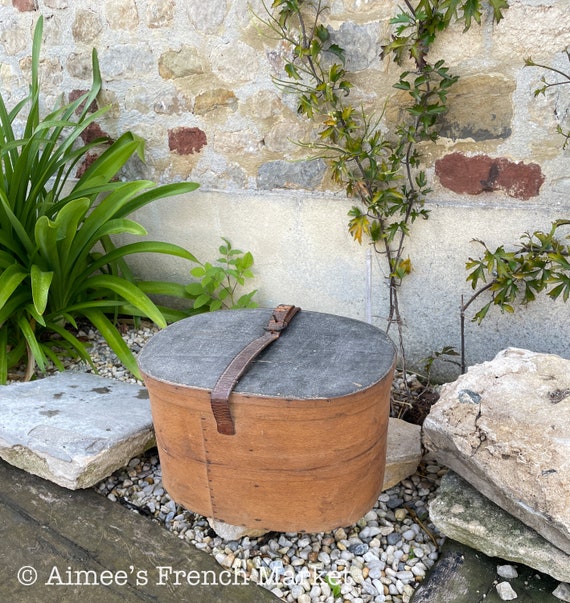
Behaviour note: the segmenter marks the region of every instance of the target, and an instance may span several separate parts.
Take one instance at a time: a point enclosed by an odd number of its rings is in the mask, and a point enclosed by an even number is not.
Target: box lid
[[[353,319],[335,315],[301,310],[278,340],[261,353],[235,386],[234,391],[243,394],[300,399],[330,398],[344,396],[369,387],[381,381],[393,367],[396,353],[394,346],[386,334],[375,326]],[[140,369],[144,374],[157,380],[202,389],[211,390],[228,364],[251,341],[263,335],[273,310],[268,307],[254,309],[231,310],[200,314],[174,323],[156,334],[145,346],[138,358]]]

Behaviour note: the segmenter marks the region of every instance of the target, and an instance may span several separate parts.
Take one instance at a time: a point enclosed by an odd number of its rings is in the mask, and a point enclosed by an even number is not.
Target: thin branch
[[[462,300],[462,311],[465,312],[472,302],[476,299],[484,292],[491,288],[494,284],[498,283],[496,279],[494,279],[488,283],[477,291],[464,305]]]

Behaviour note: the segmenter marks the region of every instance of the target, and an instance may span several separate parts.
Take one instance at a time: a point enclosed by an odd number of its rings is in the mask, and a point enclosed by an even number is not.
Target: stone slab
[[[423,425],[425,447],[432,452],[440,463],[456,472],[488,498],[538,532],[557,547],[570,554],[570,361],[559,356],[515,348],[501,351],[492,361],[473,366],[454,382],[443,385],[439,400],[432,407]]]
[[[279,600],[268,590],[251,582],[246,582],[223,570],[211,556],[172,534],[153,521],[110,501],[93,490],[71,491],[31,475],[0,461],[0,587],[0,601],[53,603],[77,601],[84,603],[135,603],[157,601],[164,603],[183,601],[206,603],[266,603]],[[173,572],[181,572],[177,581]]]
[[[12,384],[0,387],[0,457],[11,464],[70,489],[88,488],[127,463],[132,458],[155,444],[147,389],[141,386],[103,378],[92,374],[67,372],[31,382]]]
[[[450,471],[442,479],[437,495],[429,504],[430,519],[440,532],[456,541],[460,542],[491,557],[498,557],[511,562],[523,564],[563,582],[570,582],[570,556],[553,545],[536,532],[489,500],[459,476]]]
[[[504,564],[502,560],[489,557],[467,546],[448,538],[441,549],[439,559],[424,581],[420,584],[410,599],[410,603],[501,603],[501,599],[497,591],[497,585],[502,582],[507,582],[517,595],[516,603],[560,603],[560,599],[551,594],[560,584],[549,576],[538,574],[533,570],[524,566],[516,566],[518,577],[506,580],[498,575],[497,566]]]
[[[383,486],[383,491],[388,489],[394,486],[404,479],[414,474],[422,458],[421,427],[396,418],[390,418],[388,430],[386,462]]]

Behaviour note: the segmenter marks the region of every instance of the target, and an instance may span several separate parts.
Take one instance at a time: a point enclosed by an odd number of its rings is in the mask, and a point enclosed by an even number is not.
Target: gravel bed
[[[382,493],[373,509],[354,525],[342,527],[334,531],[314,534],[271,532],[260,538],[244,537],[235,541],[223,541],[211,528],[206,518],[186,510],[171,499],[162,484],[159,460],[155,450],[140,458],[132,459],[126,468],[117,472],[96,486],[97,492],[153,518],[176,535],[215,557],[222,567],[266,587],[284,601],[303,603],[350,601],[354,603],[408,602],[416,587],[436,561],[441,540],[427,517],[427,503],[434,492],[444,471],[438,465],[422,465],[417,473],[394,487]]]
[[[429,520],[427,506],[446,470],[436,464],[422,463],[415,474],[380,495],[375,506],[357,524],[318,534],[271,532],[259,538],[244,537],[234,541],[225,541],[214,532],[205,518],[181,507],[172,500],[162,485],[160,464],[156,448],[131,460],[126,467],[95,486],[97,492],[156,521],[181,538],[213,556],[223,568],[263,586],[288,603],[332,603],[337,602],[368,603],[408,603],[416,587],[436,561],[443,539]],[[100,376],[132,382],[137,382],[124,368],[96,331],[88,330],[81,335],[91,342],[91,354]],[[145,325],[125,329],[123,337],[133,351],[137,353],[157,329]],[[91,371],[84,363],[69,361],[66,370]],[[402,388],[396,377],[394,388]]]

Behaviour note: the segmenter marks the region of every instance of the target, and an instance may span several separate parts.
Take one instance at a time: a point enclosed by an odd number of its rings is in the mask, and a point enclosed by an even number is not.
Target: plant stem
[[[485,291],[491,288],[496,283],[495,279],[481,288],[474,294],[469,299],[465,304],[464,301],[464,295],[461,296],[460,317],[460,333],[461,355],[460,365],[462,375],[466,372],[465,343],[465,313],[468,307]]]

